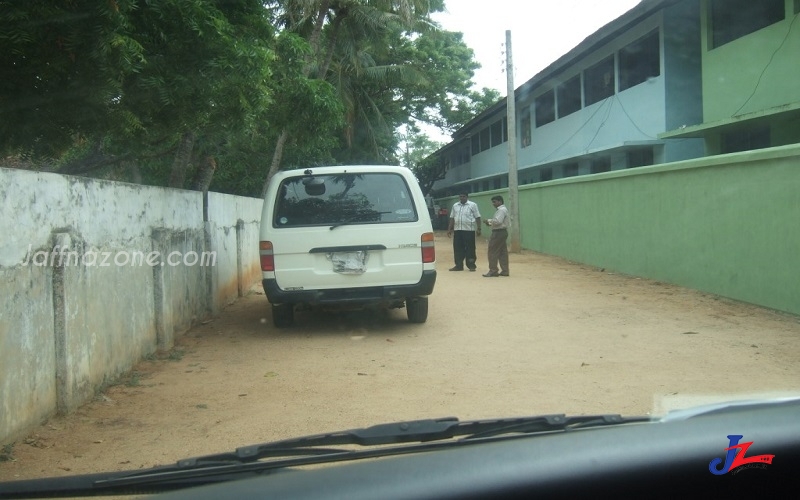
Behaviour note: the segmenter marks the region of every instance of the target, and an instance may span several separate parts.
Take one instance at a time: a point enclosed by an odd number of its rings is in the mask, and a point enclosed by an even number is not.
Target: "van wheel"
[[[406,308],[409,321],[413,323],[425,323],[428,315],[428,297],[410,297],[406,299]]]
[[[294,314],[294,305],[290,303],[285,304],[273,304],[272,309],[273,323],[276,328],[283,328],[289,327],[293,324]]]

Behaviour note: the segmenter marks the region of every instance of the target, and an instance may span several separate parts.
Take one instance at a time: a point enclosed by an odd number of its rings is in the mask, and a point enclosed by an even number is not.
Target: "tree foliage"
[[[439,163],[443,163],[441,156],[435,153],[445,144],[432,140],[416,126],[405,126],[405,132],[402,136],[404,150],[403,155],[403,164],[413,171],[424,193],[429,194],[435,181],[443,178],[445,168],[438,168]]]
[[[470,90],[452,99],[450,107],[442,110],[442,119],[441,128],[450,132],[454,132],[463,126],[482,112],[498,102],[500,98],[500,94],[497,90],[489,88],[484,88],[480,91]]]
[[[418,128],[416,134],[412,134],[406,139],[410,142],[409,146],[414,153],[408,157],[406,163],[413,171],[425,193],[430,193],[433,189],[434,183],[438,180],[444,179],[447,171],[447,164],[443,155],[439,148],[445,145],[430,140],[427,136],[419,134]],[[478,92],[471,89],[463,95],[452,100],[451,108],[438,108],[441,115],[438,119],[431,120],[443,130],[454,131],[463,126],[486,109],[496,103],[499,98],[499,92],[493,89],[485,88]]]
[[[39,156],[58,156],[73,144],[75,134],[113,125],[112,113],[114,100],[122,91],[121,75],[140,70],[142,62],[140,45],[123,34],[126,28],[125,11],[111,8],[109,4],[78,0],[71,2],[31,1],[2,2],[0,13],[0,67],[3,77],[0,81],[0,146],[4,152],[16,152]]]
[[[0,0],[0,158],[26,159],[60,172],[198,189],[258,195],[270,169],[326,163],[398,163],[399,130],[403,125],[424,121],[449,132],[466,122],[477,107],[498,96],[470,91],[470,80],[478,65],[459,33],[443,31],[430,20],[430,13],[444,9],[443,0]],[[431,147],[419,135],[414,147],[426,152]]]
[[[174,156],[188,136],[195,137],[190,153],[231,133],[244,133],[264,112],[272,95],[269,87],[272,27],[260,1],[166,0],[157,2],[72,0],[68,2],[32,1],[14,3],[0,11],[0,43],[9,48],[0,52],[0,63],[6,78],[0,92],[0,143],[3,153],[54,159],[65,173],[86,173],[125,161],[164,163],[162,156]]]

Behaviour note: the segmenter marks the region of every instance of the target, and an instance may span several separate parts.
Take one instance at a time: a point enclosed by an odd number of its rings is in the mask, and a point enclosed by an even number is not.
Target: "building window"
[[[539,180],[542,182],[552,180],[553,178],[552,168],[550,167],[545,167],[540,169],[539,174]]]
[[[531,117],[529,111],[522,112],[520,123],[520,140],[522,149],[531,145]]]
[[[535,108],[535,121],[536,127],[540,127],[555,120],[555,99],[553,90],[549,90],[536,98],[534,102]]]
[[[486,150],[490,148],[490,129],[491,128],[487,127],[480,132],[480,151]]]
[[[591,160],[590,171],[593,174],[599,173],[606,172],[610,171],[611,165],[610,158],[607,157]]]
[[[497,178],[493,180],[493,189],[500,189],[502,186],[502,180],[501,178]]]
[[[784,0],[711,0],[711,18],[712,49],[732,41],[783,20],[785,16],[785,5]]]
[[[453,155],[451,159],[452,159],[453,166],[457,166],[462,165],[469,162],[470,158],[470,147],[462,147],[461,149],[456,151]]]
[[[654,153],[652,148],[642,148],[640,149],[635,149],[627,152],[627,168],[633,168],[643,166],[654,165]]]
[[[730,153],[767,148],[771,146],[770,128],[767,125],[762,127],[752,128],[738,130],[722,134],[721,141],[721,153]]]
[[[612,55],[588,69],[584,73],[584,89],[585,101],[587,106],[593,104],[613,95],[615,91],[614,62],[614,56]]]
[[[491,130],[491,147],[497,146],[503,143],[503,120],[499,120],[493,124],[492,123]]]
[[[563,177],[569,177],[576,176],[578,175],[579,165],[576,163],[570,163],[564,165],[563,170],[564,174]]]
[[[476,154],[480,153],[480,138],[478,134],[476,134],[471,137],[471,151],[472,155],[476,155]]]
[[[468,163],[470,160],[470,149],[468,148],[463,148],[460,155],[459,164],[460,165]]]
[[[644,82],[649,78],[660,76],[660,51],[659,34],[657,30],[648,35],[625,47],[619,53],[619,85],[620,91],[624,90]]]
[[[581,94],[580,75],[577,75],[556,87],[558,118],[564,117],[581,109]]]

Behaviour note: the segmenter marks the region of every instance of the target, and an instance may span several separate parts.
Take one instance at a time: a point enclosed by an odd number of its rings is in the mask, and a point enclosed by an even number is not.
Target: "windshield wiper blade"
[[[248,462],[276,456],[307,454],[311,452],[342,452],[341,448],[319,448],[331,446],[348,445],[372,446],[446,439],[456,436],[453,431],[460,422],[455,416],[446,418],[387,423],[364,428],[353,429],[331,433],[325,433],[241,447],[232,452],[208,455],[178,461],[178,465],[189,466],[204,462],[214,462],[227,461]]]
[[[569,416],[562,414],[525,417],[462,421],[454,417],[390,423],[331,433],[313,435],[242,447],[230,452],[208,455],[180,460],[171,465],[144,470],[89,474],[62,478],[48,478],[0,483],[0,497],[25,498],[52,496],[108,495],[177,489],[214,482],[227,481],[298,466],[412,453],[512,438],[516,436],[554,433],[581,429],[654,421],[647,417],[624,417],[616,415]],[[331,448],[358,445],[367,449]]]
[[[449,440],[460,437],[462,441],[516,434],[532,434],[651,421],[650,417],[623,417],[617,414],[573,416],[556,414],[527,417],[461,421],[454,417],[389,423],[331,433],[326,433],[241,447],[232,452],[207,455],[177,461],[178,466],[190,467],[208,463],[233,462],[247,463],[267,458],[303,455],[324,455],[352,450],[325,447],[347,445],[358,445],[363,447]]]
[[[467,422],[463,424],[464,432],[470,434],[463,439],[467,440],[484,439],[497,436],[507,436],[517,434],[537,434],[600,427],[637,423],[652,422],[651,417],[624,417],[618,414],[605,414],[570,416],[563,414],[555,414],[530,417],[522,417],[515,419],[501,419],[496,421],[486,420]]]

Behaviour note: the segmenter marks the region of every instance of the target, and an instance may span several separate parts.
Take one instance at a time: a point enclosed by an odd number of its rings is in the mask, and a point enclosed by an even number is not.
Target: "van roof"
[[[328,174],[359,173],[370,172],[383,172],[410,173],[411,171],[408,167],[392,165],[343,165],[339,166],[320,166],[280,171],[274,175],[281,178],[300,175],[317,174],[315,175]]]

